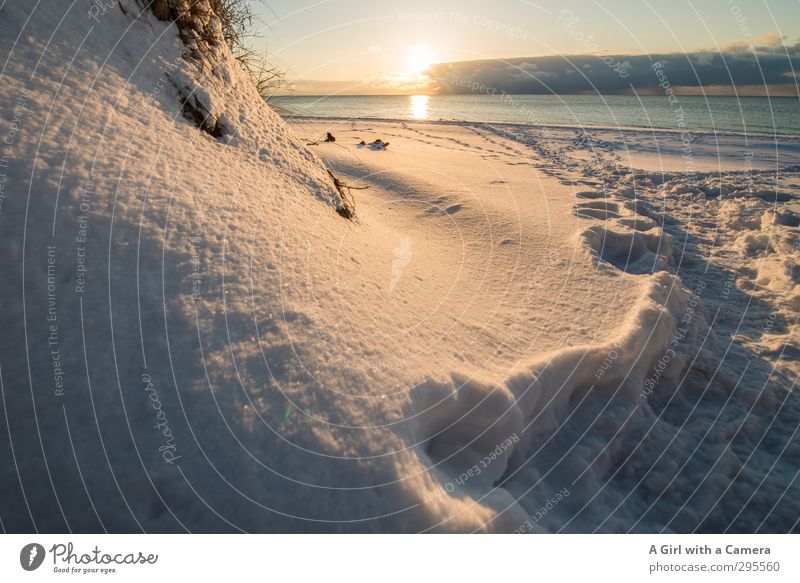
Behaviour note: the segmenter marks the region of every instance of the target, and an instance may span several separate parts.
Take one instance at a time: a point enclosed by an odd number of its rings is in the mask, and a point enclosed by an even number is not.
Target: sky
[[[251,43],[284,71],[295,94],[465,93],[482,83],[515,93],[624,92],[627,85],[647,88],[658,78],[650,68],[654,61],[668,63],[667,70],[675,87],[748,87],[756,93],[765,86],[796,93],[795,67],[800,65],[800,5],[800,0],[535,0],[440,0],[392,2],[377,0],[252,0],[257,36]]]

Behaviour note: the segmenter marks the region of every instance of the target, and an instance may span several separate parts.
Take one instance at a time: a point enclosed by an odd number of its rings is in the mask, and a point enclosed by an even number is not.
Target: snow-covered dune
[[[219,37],[218,25],[204,2],[195,4],[189,21],[204,34],[195,38],[129,0],[112,3],[11,0],[0,7],[1,277],[0,399],[0,520],[5,531],[462,531],[792,530],[798,511],[796,473],[798,401],[793,390],[797,350],[792,328],[797,311],[797,217],[789,207],[797,191],[797,170],[783,163],[780,186],[766,170],[697,176],[634,167],[608,134],[598,144],[574,130],[476,124],[414,124],[299,120],[291,130],[260,98]],[[350,221],[327,169],[356,189],[357,215]],[[330,130],[338,141],[306,147]],[[389,147],[359,145],[380,137]]]

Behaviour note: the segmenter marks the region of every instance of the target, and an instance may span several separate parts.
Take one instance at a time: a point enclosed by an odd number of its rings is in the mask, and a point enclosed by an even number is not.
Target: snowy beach
[[[427,375],[483,379],[488,386],[501,384],[523,418],[514,433],[536,434],[515,449],[500,483],[529,514],[563,486],[579,494],[539,523],[549,530],[702,530],[777,529],[779,508],[789,503],[795,475],[798,349],[794,328],[798,312],[798,216],[794,211],[800,178],[798,139],[730,134],[682,134],[676,131],[528,126],[524,125],[290,118],[290,125],[304,139],[332,132],[338,141],[312,147],[331,168],[368,190],[356,191],[363,222],[381,225],[375,239],[388,238],[385,250],[371,250],[388,258],[392,242],[411,259],[403,272],[402,307],[439,334],[423,341],[425,355],[411,366]],[[443,466],[450,479],[475,465],[477,457],[458,450],[470,440],[450,429]],[[776,505],[758,511],[726,504],[770,491]],[[502,409],[472,418],[471,423],[495,434]],[[338,280],[351,293],[360,262]],[[413,335],[402,340],[400,350],[420,345]],[[437,425],[447,427],[449,413],[437,411]],[[376,138],[390,143],[386,150],[368,147]],[[446,298],[433,306],[416,297]],[[381,306],[386,319],[398,309]]]
[[[800,345],[795,328],[800,310],[800,138],[610,128],[279,117],[260,97],[224,44],[194,39],[192,60],[173,23],[159,20],[127,0],[102,15],[102,27],[81,11],[64,11],[55,0],[42,1],[52,9],[33,11],[21,1],[3,6],[0,46],[8,57],[0,84],[2,132],[0,335],[0,519],[9,532],[796,532],[800,507],[797,375],[800,371]],[[213,30],[214,20],[202,13],[193,16]]]

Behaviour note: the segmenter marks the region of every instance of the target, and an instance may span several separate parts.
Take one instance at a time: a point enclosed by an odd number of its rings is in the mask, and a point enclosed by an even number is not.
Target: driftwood
[[[328,169],[328,173],[332,180],[334,185],[342,200],[342,205],[336,209],[337,213],[344,218],[351,219],[355,216],[355,200],[350,190],[363,190],[368,188],[367,186],[361,187],[356,187],[348,185],[337,177]]]
[[[307,143],[306,145],[318,145],[322,142],[335,142],[336,138],[329,132],[327,132],[327,136],[324,140],[320,140],[308,142]]]

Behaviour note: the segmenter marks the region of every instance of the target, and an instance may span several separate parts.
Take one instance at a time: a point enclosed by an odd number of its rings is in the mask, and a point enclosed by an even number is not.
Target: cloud
[[[695,65],[704,66],[713,64],[715,54],[711,52],[702,52],[694,54],[690,57]]]
[[[484,60],[441,63],[432,66],[428,72],[432,91],[447,94],[462,94],[474,92],[474,87],[487,87],[496,92],[524,94],[615,93],[658,89],[664,78],[656,75],[653,65],[660,62],[669,85],[674,88],[700,88],[712,85],[718,94],[726,86],[731,93],[733,87],[781,87],[783,94],[788,89],[794,89],[796,81],[793,71],[800,71],[800,43],[788,45],[786,37],[770,34],[757,38],[745,49],[729,45],[728,50],[646,55],[621,55],[589,54],[516,58],[501,60]],[[564,74],[565,68],[575,73]]]
[[[788,49],[790,52],[798,46],[787,46],[786,42],[789,38],[785,35],[778,35],[774,33],[768,33],[749,41],[739,41],[726,44],[721,46],[719,50],[723,52],[746,52],[769,53],[784,52]]]

